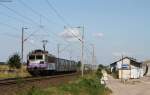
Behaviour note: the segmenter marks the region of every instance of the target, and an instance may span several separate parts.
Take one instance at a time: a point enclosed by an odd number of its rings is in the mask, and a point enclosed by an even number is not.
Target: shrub
[[[97,70],[96,75],[97,75],[99,79],[101,79],[103,75],[102,72],[102,71],[104,68],[104,66],[100,64]]]
[[[9,67],[14,69],[17,68],[15,69],[20,69],[21,67],[21,59],[19,55],[20,54],[15,53],[14,55],[10,56],[10,57],[7,63],[8,63]]]
[[[51,86],[47,89],[40,89],[36,87],[33,86],[27,93],[28,94],[23,94],[26,95],[108,95],[112,92],[111,91],[109,88],[105,88],[105,86],[100,84],[99,80],[97,79],[99,78],[80,78],[80,79],[74,82],[69,83],[65,84],[62,84],[58,86],[60,87],[55,86]]]
[[[33,86],[32,87],[29,91],[28,91],[26,95],[49,95],[49,93],[45,91],[40,89],[40,88]]]

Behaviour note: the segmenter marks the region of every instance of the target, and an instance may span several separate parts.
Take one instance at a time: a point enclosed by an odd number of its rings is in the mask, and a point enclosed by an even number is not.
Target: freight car
[[[61,73],[65,73],[76,72],[77,68],[77,62],[73,61],[74,60],[69,60],[58,58],[57,58],[51,54],[48,53],[48,51],[39,50],[35,50],[31,52],[30,52],[27,57],[27,69],[30,74],[34,76],[50,75],[55,74]]]

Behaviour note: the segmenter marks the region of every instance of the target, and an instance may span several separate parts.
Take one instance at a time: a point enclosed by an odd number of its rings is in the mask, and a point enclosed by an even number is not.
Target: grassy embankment
[[[22,77],[30,76],[26,69],[26,66],[23,66],[22,70],[23,68],[23,70],[22,74],[21,72],[17,73],[17,70],[12,70],[12,72],[7,71],[9,70],[9,69],[8,65],[0,65],[0,79],[7,78],[14,78],[19,76]]]
[[[111,91],[110,89],[101,84],[100,85],[99,79],[95,76],[97,75],[90,74],[85,76],[83,77],[85,78],[78,77],[80,78],[78,78],[73,81],[68,82],[67,84],[63,84],[63,83],[57,86],[52,86],[52,85],[44,89],[44,88],[33,87],[25,93],[23,94],[18,94],[21,95],[110,95]]]

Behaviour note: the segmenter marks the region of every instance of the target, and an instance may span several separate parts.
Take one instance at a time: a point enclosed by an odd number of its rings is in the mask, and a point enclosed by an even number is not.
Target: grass
[[[8,72],[9,68],[8,65],[0,65],[0,70],[5,72],[0,72],[0,79],[9,78],[15,78],[19,76],[19,77],[23,77],[30,76],[26,69],[26,66],[23,66],[22,70],[23,68],[23,73],[18,72],[20,73],[18,74],[15,69],[14,72]]]
[[[94,76],[88,75],[83,78],[78,78],[77,80],[71,81],[70,82],[66,84],[62,84],[57,86],[50,86],[47,88],[43,89],[36,87],[33,86],[32,88],[25,93],[23,94],[18,94],[21,95],[110,95],[111,91],[110,89],[101,84],[100,85],[99,79]]]

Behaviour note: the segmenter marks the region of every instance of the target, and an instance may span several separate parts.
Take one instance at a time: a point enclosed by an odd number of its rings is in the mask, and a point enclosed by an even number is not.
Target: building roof
[[[147,60],[142,63],[146,64],[150,64],[150,60]]]
[[[111,65],[115,65],[116,63],[125,59],[128,59],[132,61],[138,63],[136,64],[141,64],[141,62],[137,62],[137,60],[131,57],[123,57],[123,58],[116,61],[110,64]]]

